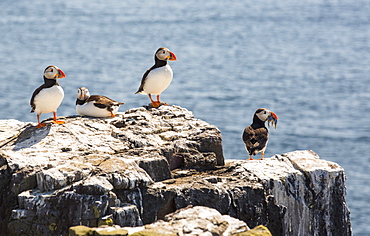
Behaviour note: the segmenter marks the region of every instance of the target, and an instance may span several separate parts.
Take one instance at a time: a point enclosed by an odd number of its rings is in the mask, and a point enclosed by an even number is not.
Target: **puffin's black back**
[[[113,106],[117,106],[122,105],[125,103],[115,101],[105,96],[101,95],[93,95],[88,98],[84,100],[77,99],[76,101],[76,105],[82,105],[89,102],[94,102],[93,105],[99,108],[104,109],[106,108],[109,111],[113,111]]]

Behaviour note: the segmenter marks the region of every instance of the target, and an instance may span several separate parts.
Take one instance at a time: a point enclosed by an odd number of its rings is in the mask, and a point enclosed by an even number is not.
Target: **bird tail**
[[[146,94],[143,90],[139,90],[134,94]]]

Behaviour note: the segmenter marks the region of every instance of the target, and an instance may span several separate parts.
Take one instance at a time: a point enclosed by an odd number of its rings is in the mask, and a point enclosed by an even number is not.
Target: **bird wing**
[[[107,108],[110,111],[114,110],[111,108],[114,106],[125,104],[124,103],[118,102],[117,102],[105,96],[101,95],[93,95],[89,97],[88,101],[94,101],[93,105],[99,108],[103,109]]]
[[[30,104],[32,108],[31,112],[30,110],[31,113],[35,111],[36,107],[36,105],[34,103],[35,96],[45,87],[44,84],[40,86],[34,91],[30,100]]]
[[[141,84],[138,90],[135,94],[142,92],[144,89],[144,85],[147,78],[149,74],[153,69],[157,68],[156,64],[155,66],[154,64],[152,67],[145,72],[142,78],[141,83]]]
[[[144,86],[145,82],[148,77],[149,73],[153,70],[162,66],[164,65],[159,64],[155,64],[146,71],[145,72],[143,75],[143,78],[141,79],[141,83],[139,88],[135,94],[139,93],[143,91],[144,91]]]

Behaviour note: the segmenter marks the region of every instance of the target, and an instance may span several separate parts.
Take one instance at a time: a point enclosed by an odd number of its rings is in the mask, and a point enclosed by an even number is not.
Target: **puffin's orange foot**
[[[37,128],[41,128],[46,126],[48,124],[42,123],[37,123],[39,124],[35,127]]]
[[[251,156],[248,160],[254,160]]]
[[[161,102],[157,101],[153,101],[152,104],[152,105],[154,108],[158,108],[160,106]]]
[[[65,124],[65,122],[64,121],[54,120],[53,123],[58,124]]]

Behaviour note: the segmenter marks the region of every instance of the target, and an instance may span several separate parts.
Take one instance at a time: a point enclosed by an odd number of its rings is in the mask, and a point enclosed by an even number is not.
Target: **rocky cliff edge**
[[[189,206],[203,206],[215,209],[221,214],[230,216],[242,221],[252,228],[264,224],[274,235],[352,235],[348,209],[345,200],[345,174],[343,169],[335,163],[321,159],[313,151],[296,151],[257,161],[232,160],[224,161],[221,134],[218,128],[194,117],[188,110],[177,106],[163,106],[158,109],[137,108],[128,110],[110,119],[97,119],[73,116],[63,118],[68,122],[64,125],[50,125],[37,130],[34,123],[26,123],[15,120],[0,120],[0,221],[1,235],[67,235],[70,226],[83,225],[93,227],[109,222],[122,227],[139,227],[166,219],[167,215]],[[232,235],[222,232],[218,235]],[[175,230],[183,232],[181,227]]]

